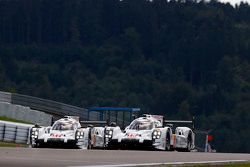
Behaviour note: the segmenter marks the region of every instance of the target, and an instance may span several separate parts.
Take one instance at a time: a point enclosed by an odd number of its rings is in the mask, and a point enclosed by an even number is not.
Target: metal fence
[[[0,102],[4,102],[12,104],[26,106],[32,108],[30,109],[41,111],[58,117],[59,118],[65,115],[79,116],[81,120],[100,120],[100,115],[101,117],[102,113],[93,111],[89,112],[88,109],[83,108],[54,101],[30,96],[13,93],[4,92],[0,91]],[[117,124],[121,126],[122,125],[128,125],[131,120],[131,117],[127,116],[123,117],[122,115],[118,115]],[[113,113],[112,115],[111,113],[110,120],[112,121],[116,120],[116,118]],[[102,118],[105,119],[107,118]]]
[[[47,100],[35,97],[24,95],[17,94],[13,93],[11,96],[11,103],[25,106],[29,106],[32,110],[33,109],[45,112],[49,114],[61,116],[64,115],[70,115],[79,116],[84,119],[88,118],[87,117],[87,110],[83,108],[78,107],[62,103],[53,101],[51,100]]]
[[[22,124],[18,123],[13,123],[4,121],[0,121],[0,141],[11,142],[23,144],[28,144],[29,142],[29,135],[30,129],[33,125]]]
[[[101,120],[101,116],[103,116],[102,120],[108,119],[107,115],[104,115],[104,113],[92,111],[91,112],[87,109],[66,104],[50,100],[24,95],[13,93],[4,92],[0,91],[0,102],[9,103],[9,104],[25,106],[29,107],[31,109],[39,111],[56,116],[59,118],[62,116],[67,115],[79,116],[81,120],[90,120],[94,121]],[[12,142],[17,143],[25,144],[29,142],[29,130],[34,125],[28,125],[16,123],[12,123],[4,121],[0,121],[0,141]],[[130,121],[128,121],[130,117],[125,115],[125,117],[119,114],[117,118],[113,112],[109,117],[110,121],[116,121],[117,125],[121,126],[128,125]]]
[[[0,90],[0,101],[3,102],[11,103],[11,93],[5,92],[1,92]]]
[[[31,108],[32,109],[40,111],[53,115],[60,116],[69,115],[80,116],[81,119],[87,120],[88,118],[88,110],[83,108],[54,101],[30,96],[13,93],[1,92],[0,90],[0,101],[18,105],[27,106]],[[92,117],[92,119],[97,119],[99,118],[95,116],[97,113],[90,114],[94,115],[90,117]]]

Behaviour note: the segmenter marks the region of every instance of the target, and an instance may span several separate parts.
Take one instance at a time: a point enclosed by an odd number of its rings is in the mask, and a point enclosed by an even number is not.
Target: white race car
[[[173,123],[192,123],[193,121],[163,121],[163,116],[155,115],[145,115],[142,117],[140,117],[131,122],[131,124],[123,131],[120,130],[120,128],[108,127],[105,128],[104,137],[105,135],[105,143],[107,147],[117,147],[121,148],[122,147],[126,149],[133,148],[142,147],[146,147],[154,149],[163,150],[171,150],[173,149],[178,150],[189,151],[195,148],[194,142],[195,138],[194,133],[192,129],[188,127],[176,127],[175,132],[170,124],[163,126],[164,122]]]
[[[88,148],[95,148],[100,149],[107,148],[113,133],[122,133],[122,131],[118,125],[117,127],[115,123],[113,123],[109,124],[109,123],[102,121],[83,121],[85,122],[89,122],[93,124],[94,124],[97,122],[103,122],[100,124],[105,124],[105,126],[88,126],[85,131],[86,135],[88,134]]]
[[[82,128],[80,123],[79,121],[79,117],[73,116],[65,116],[65,117],[54,122],[55,123],[51,126],[45,127],[36,126],[32,127],[30,134],[30,145],[33,147],[62,147],[83,148],[87,148],[88,146],[88,135],[84,135],[84,134],[88,134],[89,130],[88,128]]]

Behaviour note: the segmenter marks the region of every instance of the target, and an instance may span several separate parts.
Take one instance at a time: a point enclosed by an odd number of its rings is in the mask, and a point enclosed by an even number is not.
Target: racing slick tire
[[[170,140],[171,140],[170,133],[171,132],[167,131],[166,136],[166,143],[165,150],[167,151],[171,151],[171,147]]]
[[[41,146],[41,144],[39,143],[34,143],[36,144],[32,144],[31,147],[34,148],[40,148]]]
[[[84,149],[85,148],[83,144],[81,145],[76,145],[76,148],[79,149]]]
[[[188,136],[187,143],[187,148],[183,151],[190,152],[192,147],[192,145],[191,147],[192,143],[192,134],[190,131]]]

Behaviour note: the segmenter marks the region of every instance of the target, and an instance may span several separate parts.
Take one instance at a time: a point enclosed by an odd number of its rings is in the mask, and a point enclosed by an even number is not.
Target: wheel
[[[40,144],[41,143],[34,143],[36,144],[32,144],[31,147],[33,148],[37,148],[41,147]]]
[[[166,146],[165,150],[167,151],[170,151],[171,149],[170,139],[170,135],[169,131],[167,131],[166,138],[166,145],[165,148]]]
[[[188,140],[186,151],[189,152],[191,151],[191,142],[192,141]]]
[[[87,149],[93,149],[93,144],[92,146],[91,142],[89,142]]]
[[[186,147],[185,151],[190,152],[192,148],[191,144],[192,146],[192,135],[190,131],[188,136],[187,143],[187,149]]]
[[[85,148],[83,144],[81,145],[76,145],[76,148],[80,149],[84,149]]]

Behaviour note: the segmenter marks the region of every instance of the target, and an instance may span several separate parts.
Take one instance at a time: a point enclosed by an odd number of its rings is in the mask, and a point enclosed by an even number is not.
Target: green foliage
[[[216,139],[213,144],[218,151],[231,152],[250,152],[250,146],[245,144],[249,139],[249,135],[250,81],[250,5],[242,3],[234,8],[229,4],[223,4],[219,2],[192,1],[140,0],[135,1],[119,0],[70,0],[52,0],[21,1],[0,0],[0,89],[59,101],[83,107],[100,106],[139,107],[146,113],[164,114],[169,118],[190,119],[194,114],[197,118],[198,129],[213,129]]]

